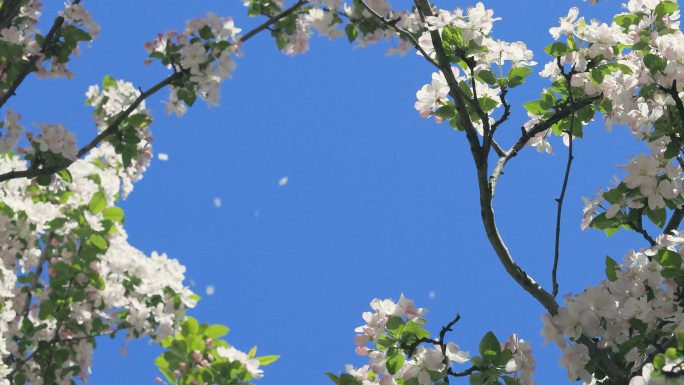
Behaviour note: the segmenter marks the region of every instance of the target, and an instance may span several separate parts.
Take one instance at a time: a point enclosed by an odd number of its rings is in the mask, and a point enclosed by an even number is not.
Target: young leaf
[[[92,214],[96,214],[100,213],[106,208],[107,202],[103,192],[99,191],[94,194],[89,203],[88,207]]]
[[[610,282],[614,282],[617,280],[617,276],[616,272],[619,268],[617,267],[618,263],[608,256],[607,255],[605,262],[606,267],[605,271],[607,277]]]
[[[104,219],[110,220],[114,222],[122,223],[123,225],[124,217],[124,213],[122,209],[118,207],[109,207],[104,211],[103,215]]]
[[[225,335],[229,332],[229,328],[223,325],[210,325],[203,333],[205,337],[215,339],[221,337]]]
[[[498,354],[502,350],[499,342],[495,335],[490,331],[482,338],[479,347],[479,352],[483,357],[487,351],[491,351]]]
[[[555,42],[544,49],[546,53],[550,55],[555,57],[562,56],[572,51],[568,45],[562,42]]]
[[[256,359],[261,363],[259,364],[264,366],[274,362],[281,357],[278,355],[270,355],[268,356],[257,357],[254,359]]]

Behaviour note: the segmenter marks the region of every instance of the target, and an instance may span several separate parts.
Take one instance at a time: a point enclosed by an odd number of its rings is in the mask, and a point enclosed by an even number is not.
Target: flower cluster
[[[405,298],[402,293],[399,301],[395,303],[390,299],[382,300],[376,299],[371,302],[371,307],[375,312],[363,312],[363,318],[366,324],[355,329],[357,333],[355,340],[357,354],[370,357],[369,364],[357,369],[348,364],[346,369],[351,379],[364,385],[378,384],[385,385],[404,383],[412,383],[427,385],[434,381],[438,381],[453,373],[453,362],[464,364],[470,360],[469,352],[461,350],[457,344],[450,342],[445,344],[443,340],[427,338],[431,334],[422,328],[427,322],[423,317],[429,310],[421,308],[416,308],[414,302]],[[513,379],[503,375],[516,373],[515,377],[527,385],[534,385],[536,382],[530,378],[534,373],[535,358],[531,355],[530,343],[519,340],[516,335],[511,335],[505,344],[500,344],[494,335],[490,331],[483,339],[480,348],[481,357],[473,357],[472,362],[478,373],[472,375],[481,377],[483,381],[495,379],[502,376],[508,380]],[[458,318],[442,331],[441,336],[457,322]],[[340,378],[329,373],[328,374],[337,384]],[[368,343],[375,345],[375,349],[367,347]]]
[[[211,12],[205,17],[188,21],[187,26],[183,32],[172,31],[161,34],[151,42],[145,43],[144,47],[150,54],[147,63],[154,59],[160,59],[162,63],[177,72],[182,71],[182,80],[169,86],[171,94],[164,111],[168,114],[175,112],[180,118],[186,111],[185,104],[192,106],[197,95],[211,105],[218,105],[220,85],[224,80],[232,77],[231,72],[237,67],[231,55],[241,56],[239,35],[241,29],[235,27],[232,18],[221,18]]]

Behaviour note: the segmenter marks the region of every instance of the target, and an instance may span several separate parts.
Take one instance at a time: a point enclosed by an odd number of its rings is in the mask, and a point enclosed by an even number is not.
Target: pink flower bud
[[[155,382],[159,383],[163,383],[163,381],[160,377],[156,377],[155,380]]]
[[[209,354],[208,357],[209,361],[212,362],[215,360],[215,356],[214,358],[213,354]]]
[[[178,377],[180,373],[180,371],[178,370],[176,370],[173,372],[174,376]]]
[[[206,344],[207,346],[212,344],[213,342],[214,341],[210,338],[208,338],[203,342],[205,342],[205,346]]]
[[[122,346],[121,349],[121,353],[124,357],[125,356],[128,354],[127,348],[126,350],[125,346]]]
[[[201,362],[203,357],[201,352],[198,350],[194,350],[192,354],[193,354],[193,358],[194,358],[196,362]]]
[[[358,334],[360,335],[356,335],[354,339],[356,345],[360,347],[365,346],[368,342],[371,336],[366,334]]]
[[[185,370],[186,368],[186,363],[182,363],[181,362],[180,367],[181,370]]]
[[[369,354],[370,351],[371,350],[365,347],[359,347],[356,349],[356,353],[360,356],[365,356]]]

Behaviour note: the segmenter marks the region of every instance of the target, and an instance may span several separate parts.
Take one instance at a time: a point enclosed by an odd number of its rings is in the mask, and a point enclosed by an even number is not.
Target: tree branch
[[[81,158],[108,136],[112,134],[117,130],[119,126],[144,100],[158,91],[162,88],[172,83],[183,76],[181,71],[170,76],[139,96],[124,112],[120,113],[116,119],[103,131],[77,153],[77,158]],[[22,171],[13,171],[0,175],[0,182],[23,177],[32,178],[41,175],[50,175],[65,169],[76,161],[67,161],[59,165],[38,169],[30,169]]]
[[[268,27],[275,22],[289,15],[295,11],[303,5],[309,2],[306,0],[300,0],[289,8],[274,16],[259,26],[243,36],[239,39],[242,43],[246,41]]]
[[[394,29],[401,35],[405,37],[412,42],[415,48],[421,53],[423,57],[435,67],[440,68],[439,64],[433,60],[425,50],[421,47],[419,43],[413,35],[404,29],[396,26],[396,22],[391,21],[386,19],[371,8],[368,4],[361,0],[359,1],[365,9],[384,24]]]
[[[673,211],[671,218],[668,223],[664,229],[663,234],[673,235],[673,232],[677,231],[677,229],[681,223],[684,218],[684,208],[678,208]]]
[[[492,195],[494,194],[496,185],[501,174],[507,162],[512,158],[516,156],[518,152],[524,147],[528,140],[538,133],[547,130],[557,123],[561,120],[566,118],[578,110],[590,104],[603,97],[599,95],[585,99],[578,102],[573,106],[566,107],[558,106],[558,110],[552,117],[545,121],[541,121],[532,127],[529,131],[521,127],[522,134],[518,140],[509,150],[505,152],[505,156],[501,157],[498,161],[490,178],[490,182],[492,186]]]

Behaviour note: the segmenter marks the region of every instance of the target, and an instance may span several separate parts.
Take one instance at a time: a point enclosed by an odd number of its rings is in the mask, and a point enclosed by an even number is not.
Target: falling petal
[[[221,207],[222,203],[221,204],[221,199],[219,198],[214,198],[214,203],[215,207]]]
[[[206,287],[206,294],[210,296],[214,294],[215,290],[215,287],[211,285],[210,285]]]
[[[288,177],[286,176],[282,178],[279,181],[279,186],[281,186],[285,185],[288,181]]]
[[[168,160],[168,154],[162,153],[158,153],[158,159],[164,161]]]

